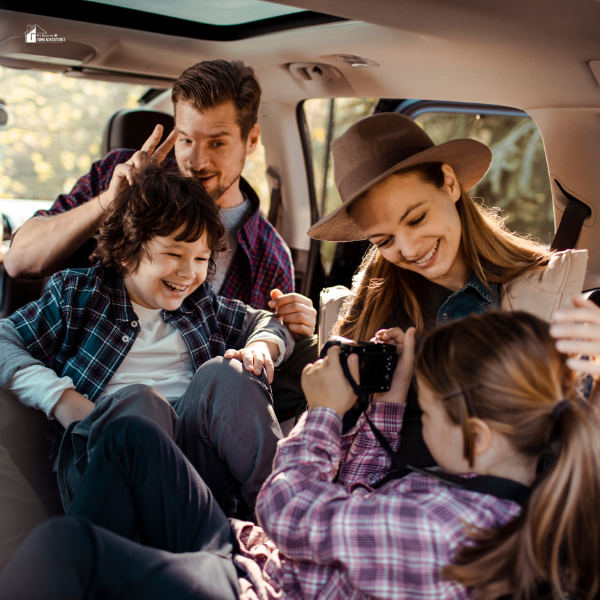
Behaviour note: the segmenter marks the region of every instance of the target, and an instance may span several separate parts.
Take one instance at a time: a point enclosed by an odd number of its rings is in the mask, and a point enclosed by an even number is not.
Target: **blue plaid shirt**
[[[61,377],[68,376],[73,380],[76,391],[94,401],[98,398],[130,350],[141,329],[127,293],[122,277],[107,273],[98,265],[89,269],[68,269],[55,274],[49,281],[46,292],[39,301],[30,303],[9,317],[30,353]],[[163,320],[172,325],[180,332],[188,347],[196,369],[212,358],[223,355],[227,348],[237,348],[247,306],[238,300],[226,299],[215,295],[210,284],[205,283],[183,301],[178,310],[162,312]],[[50,438],[49,457],[54,458],[58,451],[63,430],[54,420]]]
[[[270,290],[278,288],[285,294],[294,292],[294,270],[290,250],[273,226],[261,214],[259,208],[259,199],[252,187],[241,177],[240,189],[249,199],[253,207],[253,213],[238,231],[239,248],[234,255],[219,293],[226,298],[235,298],[256,309],[269,310]],[[81,177],[70,192],[59,196],[50,209],[37,211],[34,216],[53,216],[68,211],[89,201],[109,186],[114,171],[118,164],[124,163],[135,154],[135,150],[122,149],[113,151],[98,161],[94,162],[89,173]],[[175,158],[164,162],[164,169],[178,170]]]

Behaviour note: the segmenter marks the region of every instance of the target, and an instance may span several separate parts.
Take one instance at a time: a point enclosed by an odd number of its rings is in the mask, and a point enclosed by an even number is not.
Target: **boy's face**
[[[180,307],[184,299],[192,293],[205,281],[211,252],[207,244],[206,232],[195,242],[179,242],[174,239],[178,232],[176,232],[169,237],[154,237],[147,246],[152,260],[143,259],[135,273],[125,278],[125,286],[132,301],[144,307],[152,309],[162,309],[172,311]]]

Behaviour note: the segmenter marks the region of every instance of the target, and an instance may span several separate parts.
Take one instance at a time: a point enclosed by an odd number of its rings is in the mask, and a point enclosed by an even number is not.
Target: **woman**
[[[485,145],[473,140],[456,140],[437,146],[413,120],[397,114],[385,113],[358,122],[333,143],[335,179],[343,204],[314,225],[308,232],[313,238],[334,241],[368,240],[374,244],[364,259],[355,285],[334,328],[334,333],[353,339],[368,340],[380,329],[416,327],[418,337],[444,323],[493,308],[528,311],[549,322],[557,308],[570,305],[572,296],[582,291],[588,251],[570,251],[553,254],[537,243],[507,231],[498,215],[481,207],[467,193],[485,174],[491,161],[491,152]],[[414,389],[410,392],[400,455],[414,466],[428,466],[434,464],[421,436],[421,416]],[[351,427],[353,418],[347,418],[344,427]],[[386,333],[375,337],[386,342]]]
[[[566,596],[594,599],[600,590],[600,528],[596,515],[600,497],[600,443],[597,393],[587,405],[577,401],[566,355],[557,351],[546,323],[525,312],[475,315],[436,330],[425,340],[416,364],[425,439],[443,471],[420,471],[400,479],[390,477],[391,456],[402,435],[406,396],[414,364],[414,329],[402,337],[401,358],[388,393],[376,395],[366,412],[392,448],[386,453],[364,419],[349,449],[340,435],[343,415],[357,399],[342,372],[338,347],[331,348],[326,359],[304,369],[303,386],[311,408],[288,437],[280,442],[273,473],[259,493],[257,512],[264,531],[250,523],[228,521],[197,474],[168,436],[149,420],[122,418],[107,428],[94,453],[68,518],[55,519],[38,528],[19,550],[0,578],[1,600],[160,599],[164,598],[226,600],[409,598],[460,600],[514,594],[515,600]],[[580,303],[580,308],[564,316],[553,332],[570,351],[600,350],[600,309]],[[349,487],[334,481],[339,463],[352,468]],[[556,459],[547,471],[536,477],[539,459],[552,450]],[[572,366],[593,372],[598,365],[585,361]],[[354,379],[359,374],[356,356],[348,364]],[[581,322],[588,322],[587,341],[581,342]]]

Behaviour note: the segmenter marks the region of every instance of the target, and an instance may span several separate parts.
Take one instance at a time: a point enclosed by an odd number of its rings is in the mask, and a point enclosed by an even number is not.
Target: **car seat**
[[[163,125],[162,143],[174,127],[174,117],[167,113],[151,109],[123,109],[118,111],[110,118],[105,131],[102,146],[102,155],[105,156],[111,151],[124,148],[129,149],[141,149],[144,143],[148,138],[157,124]],[[173,150],[168,157],[174,156]]]

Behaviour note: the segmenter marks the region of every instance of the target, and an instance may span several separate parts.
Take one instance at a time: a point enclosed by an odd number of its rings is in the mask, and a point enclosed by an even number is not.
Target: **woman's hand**
[[[415,355],[415,328],[409,328],[405,333],[399,328],[378,331],[371,341],[377,341],[395,345],[397,352],[400,356],[397,366],[394,372],[391,386],[389,392],[373,394],[373,402],[384,402],[400,404],[405,404],[412,379],[414,367]]]
[[[600,374],[600,308],[592,302],[579,296],[574,296],[573,301],[575,308],[559,310],[555,313],[553,323],[550,330],[551,335],[556,339],[556,346],[559,351],[573,356],[567,360],[567,364],[572,370],[596,376]],[[590,360],[582,359],[578,356],[589,356]]]
[[[317,360],[314,364],[309,364],[304,368],[301,378],[301,385],[307,400],[310,409],[321,407],[326,407],[335,410],[342,419],[344,415],[356,402],[357,397],[343,373],[339,357],[340,346],[331,346],[325,358]],[[355,353],[348,357],[348,368],[354,380],[358,383],[360,375],[358,357]]]
[[[272,356],[276,359],[279,353],[279,349],[275,343],[263,341],[257,341],[251,343],[241,350],[229,349],[224,353],[224,358],[229,359],[236,359],[243,363],[245,369],[259,377],[264,366],[269,384],[273,382],[274,370]]]

